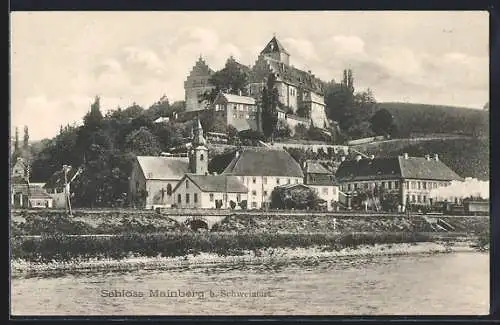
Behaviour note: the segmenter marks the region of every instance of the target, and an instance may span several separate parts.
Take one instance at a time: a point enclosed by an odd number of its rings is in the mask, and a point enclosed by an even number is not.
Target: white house
[[[143,207],[149,209],[155,206],[170,206],[172,203],[172,193],[174,188],[182,178],[185,173],[189,172],[189,161],[187,157],[140,156],[139,156],[135,160],[129,182],[129,200],[134,206]]]
[[[327,202],[327,210],[333,210],[334,206],[333,202],[338,202],[339,198],[339,189],[337,184],[336,184],[334,175],[319,163],[312,161],[306,161],[305,166],[305,184],[309,187],[315,190],[319,197]]]
[[[276,186],[288,184],[299,184],[303,183],[304,175],[300,166],[292,157],[289,153],[283,150],[277,150],[257,147],[255,148],[247,148],[236,152],[233,159],[222,174],[228,175],[237,176],[240,180],[248,189],[248,208],[251,209],[268,207],[271,201],[271,194]]]
[[[225,209],[231,207],[231,201],[234,202],[235,209],[241,209],[242,202],[248,200],[248,189],[238,178],[226,175],[208,175],[186,174],[174,189],[173,195],[175,201],[174,205],[179,208],[221,208]]]

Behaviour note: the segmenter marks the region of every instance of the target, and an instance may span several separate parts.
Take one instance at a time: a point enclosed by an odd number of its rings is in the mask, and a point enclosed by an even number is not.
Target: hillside
[[[488,135],[489,131],[489,111],[485,110],[451,106],[404,103],[397,103],[387,102],[378,104],[378,108],[388,110],[393,116],[394,120],[397,125],[402,137],[406,137],[412,134],[436,134],[440,133],[472,135],[481,136]]]
[[[490,156],[489,143],[489,138],[485,137],[477,138],[471,137],[467,138],[436,139],[419,140],[405,139],[387,141],[354,146],[353,148],[367,154],[372,154],[378,156],[388,156],[401,155],[406,152],[411,156],[422,156],[437,153],[442,161],[455,171],[462,177],[470,177],[477,178],[481,180],[489,180],[489,160]]]

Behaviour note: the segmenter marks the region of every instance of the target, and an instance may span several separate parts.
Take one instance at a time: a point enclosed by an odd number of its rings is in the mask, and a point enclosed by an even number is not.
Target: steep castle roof
[[[273,37],[268,43],[265,48],[261,51],[261,54],[273,53],[277,52],[281,52],[289,55],[288,51],[284,48],[284,47],[278,40],[274,35]]]
[[[303,177],[304,175],[300,166],[292,157],[289,153],[283,150],[275,150],[264,148],[246,148],[237,154],[226,168],[223,173],[239,176],[274,176],[297,177]]]

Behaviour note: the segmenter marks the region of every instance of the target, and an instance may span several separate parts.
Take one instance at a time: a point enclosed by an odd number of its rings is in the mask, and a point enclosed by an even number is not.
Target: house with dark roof
[[[335,206],[334,202],[338,202],[339,198],[339,189],[334,176],[332,172],[327,169],[320,163],[316,161],[306,161],[304,164],[304,173],[305,175],[304,184],[309,187],[316,191],[319,197],[327,202],[327,210],[333,210]]]
[[[411,157],[407,154],[395,157],[372,157],[363,159],[358,155],[355,160],[347,160],[341,163],[335,174],[337,180],[341,187],[341,191],[348,193],[353,193],[378,187],[398,195],[402,206],[409,204],[419,204],[423,205],[432,204],[432,200],[429,195],[431,190],[450,185],[452,181],[463,181],[463,179],[440,160],[436,153],[432,158],[429,154],[424,157]]]
[[[248,189],[237,177],[228,175],[201,175],[188,173],[184,176],[174,189],[174,205],[179,208],[230,208],[232,201],[236,209],[241,208],[243,202],[248,200]]]
[[[237,176],[242,183],[248,188],[248,208],[261,208],[269,206],[273,189],[277,186],[288,184],[302,184],[304,179],[304,174],[300,166],[287,151],[256,147],[254,148],[245,148],[235,152],[234,157],[222,174],[227,175]]]

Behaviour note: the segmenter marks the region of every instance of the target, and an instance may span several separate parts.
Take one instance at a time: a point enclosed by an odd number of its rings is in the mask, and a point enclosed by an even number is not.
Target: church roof
[[[218,192],[241,193],[247,193],[248,189],[237,177],[225,175],[206,175],[190,174],[186,174],[185,177],[190,179],[201,191],[206,192]],[[181,182],[175,187],[177,188],[182,182]]]
[[[137,156],[137,160],[142,171],[146,179],[181,179],[185,173],[189,172],[189,162],[188,158],[184,157],[169,157],[147,156]]]
[[[274,176],[297,177],[303,177],[304,175],[300,166],[292,157],[289,153],[283,150],[277,150],[255,147],[257,148],[246,148],[236,155],[226,168],[223,173],[241,176]]]
[[[282,52],[286,54],[289,54],[287,50],[284,47],[278,40],[274,35],[273,37],[266,46],[261,52],[261,54],[271,53],[278,52]]]

